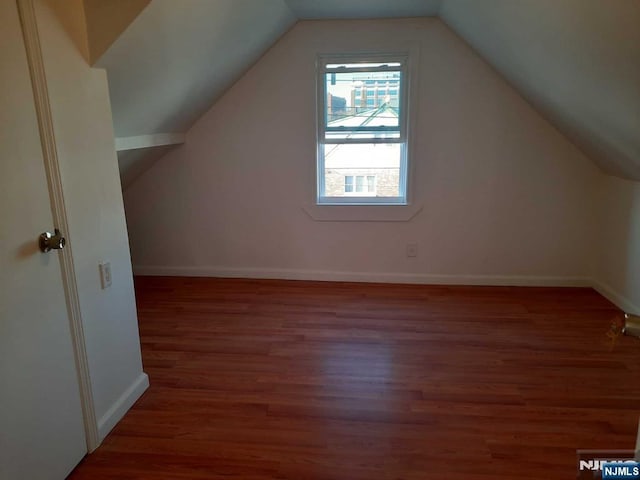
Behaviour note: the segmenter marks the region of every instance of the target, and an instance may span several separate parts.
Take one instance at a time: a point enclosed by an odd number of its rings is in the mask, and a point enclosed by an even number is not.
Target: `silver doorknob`
[[[46,253],[54,249],[59,250],[65,247],[66,241],[59,230],[57,228],[54,230],[54,234],[47,232],[42,233],[39,238],[39,246],[41,251]]]

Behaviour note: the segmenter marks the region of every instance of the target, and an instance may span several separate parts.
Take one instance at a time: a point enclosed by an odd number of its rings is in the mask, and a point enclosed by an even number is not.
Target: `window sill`
[[[407,222],[411,220],[422,211],[424,205],[363,205],[309,204],[302,207],[303,211],[312,219],[316,221],[337,222]]]

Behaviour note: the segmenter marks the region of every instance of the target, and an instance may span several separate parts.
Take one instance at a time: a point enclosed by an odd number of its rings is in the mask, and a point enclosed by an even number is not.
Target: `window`
[[[375,195],[376,191],[376,179],[375,175],[344,175],[344,194],[349,195],[357,194],[360,195]]]
[[[317,204],[406,204],[407,164],[407,55],[352,55],[336,57],[320,57],[318,64],[317,200]]]

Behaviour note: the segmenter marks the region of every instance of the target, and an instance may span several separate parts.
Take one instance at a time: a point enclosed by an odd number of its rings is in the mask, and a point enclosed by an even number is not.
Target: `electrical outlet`
[[[112,282],[111,266],[110,262],[104,262],[99,264],[99,267],[101,282],[102,289],[105,289],[111,286]]]
[[[407,244],[406,249],[406,256],[411,258],[419,256],[418,255],[418,245],[413,243],[409,244]]]

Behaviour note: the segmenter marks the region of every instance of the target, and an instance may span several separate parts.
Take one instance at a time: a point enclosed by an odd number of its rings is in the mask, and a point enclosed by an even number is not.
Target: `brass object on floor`
[[[625,322],[623,332],[626,335],[631,336],[640,337],[640,316],[633,315],[629,314],[625,314]]]

